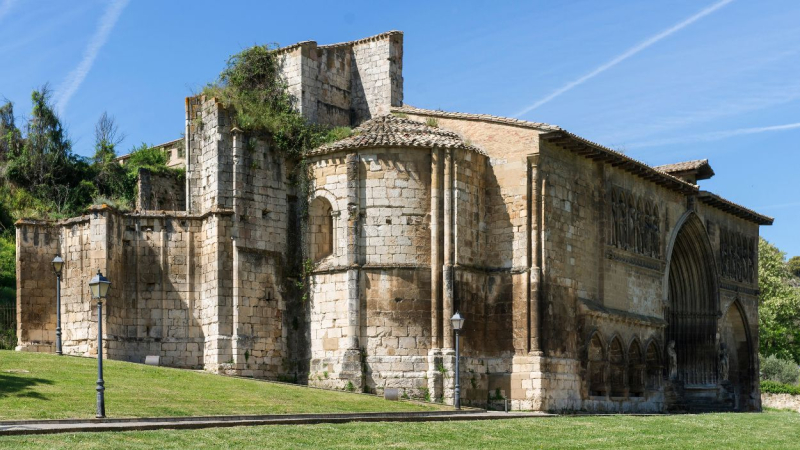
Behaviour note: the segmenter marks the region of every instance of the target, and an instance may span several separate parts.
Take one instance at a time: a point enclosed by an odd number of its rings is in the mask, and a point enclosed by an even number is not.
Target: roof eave
[[[768,226],[774,224],[774,218],[760,214],[756,212],[717,195],[708,191],[700,191],[697,198],[708,205],[729,213],[741,218],[760,225]]]
[[[648,165],[608,148],[582,138],[564,130],[559,130],[541,134],[540,139],[593,160],[604,162],[665,187],[684,194],[695,194],[699,191],[696,185],[689,183],[667,173],[659,171]]]

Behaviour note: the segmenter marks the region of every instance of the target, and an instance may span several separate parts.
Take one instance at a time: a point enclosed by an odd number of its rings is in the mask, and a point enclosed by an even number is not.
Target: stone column
[[[343,357],[342,372],[340,377],[351,382],[358,391],[363,389],[363,381],[361,365],[361,352],[359,346],[360,321],[359,316],[360,305],[359,286],[359,222],[360,208],[358,195],[359,187],[359,154],[350,152],[346,157],[347,195],[347,295],[347,331],[348,335],[347,344]]]
[[[545,371],[542,342],[541,305],[542,292],[541,285],[542,280],[543,224],[542,187],[543,179],[539,162],[539,154],[528,155],[527,168],[528,200],[527,204],[528,226],[527,262],[528,270],[526,305],[519,305],[519,311],[515,311],[514,327],[524,327],[524,339],[515,339],[515,354],[512,360],[511,389],[511,408],[515,410],[542,410],[545,406],[545,392],[549,379]]]
[[[432,149],[431,154],[431,219],[430,223],[431,237],[431,341],[428,357],[428,388],[432,398],[438,398],[443,396],[442,385],[442,375],[438,368],[442,365],[441,348],[441,339],[442,317],[440,306],[440,296],[442,280],[441,217],[441,178],[440,174],[441,164],[441,149]]]
[[[162,343],[170,341],[169,336],[169,313],[171,309],[171,303],[167,298],[167,284],[169,283],[168,268],[168,239],[166,229],[168,219],[164,218],[155,219],[154,224],[158,229],[160,246],[159,253],[160,262],[159,273],[161,279],[159,280],[161,301],[160,303],[161,311],[161,335]],[[107,314],[111,312],[110,304],[108,305]],[[162,344],[162,356],[164,356],[164,347]],[[106,330],[110,331],[107,327]]]
[[[453,266],[454,262],[453,255],[454,249],[453,240],[454,232],[453,228],[454,220],[453,202],[454,198],[453,191],[453,157],[451,149],[446,149],[445,154],[443,188],[444,213],[443,224],[444,233],[443,254],[443,267],[442,271],[443,283],[443,293],[442,334],[443,338],[442,349],[453,349],[454,344],[452,328],[449,321],[453,314],[454,287],[453,282]]]
[[[529,351],[533,354],[542,355],[542,349],[541,294],[543,236],[542,228],[543,218],[541,191],[541,179],[539,167],[539,154],[528,157],[531,188],[531,196],[529,216],[530,220],[530,230],[529,234],[530,248],[530,282],[529,322],[528,327],[530,340],[529,345]]]
[[[235,370],[240,373],[246,369],[246,363],[244,355],[246,348],[241,348],[240,336],[241,326],[240,309],[241,305],[240,288],[239,257],[238,247],[240,236],[240,224],[242,209],[240,194],[243,189],[244,172],[242,167],[243,163],[244,135],[240,129],[235,127],[231,129],[232,147],[232,190],[231,194],[233,210],[231,235],[232,239],[232,328],[231,347]]]
[[[453,405],[454,399],[454,378],[455,360],[454,335],[450,320],[454,313],[454,225],[455,221],[454,200],[454,171],[453,151],[446,148],[445,154],[443,181],[443,223],[444,235],[443,239],[442,302],[442,364],[447,373],[443,381],[444,403]]]
[[[192,138],[190,124],[190,118],[193,113],[192,106],[192,99],[189,97],[185,97],[185,126],[184,137],[186,173],[185,180],[185,203],[187,213],[192,213],[193,211],[191,188],[192,170],[194,169],[192,166],[192,157],[191,146]]]

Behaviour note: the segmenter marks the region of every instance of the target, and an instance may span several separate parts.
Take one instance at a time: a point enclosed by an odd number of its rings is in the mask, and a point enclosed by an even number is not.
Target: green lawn
[[[106,411],[108,417],[186,416],[193,415],[264,414],[405,411],[420,411],[441,409],[441,405],[410,402],[389,402],[379,397],[313,389],[296,386],[225,377],[206,373],[148,366],[117,361],[104,360]],[[93,418],[95,414],[96,359],[7,351],[0,351],[0,419],[24,419]]]
[[[763,414],[718,414],[644,417],[620,416],[560,417],[468,422],[391,423],[354,423],[333,425],[277,426],[242,427],[176,431],[172,430],[140,432],[89,433],[37,436],[19,436],[0,438],[0,448],[28,449],[55,448],[91,449],[102,448],[182,449],[193,448],[280,449],[360,449],[401,448],[424,449],[521,449],[544,448],[613,449],[631,448],[642,449],[682,448],[703,449],[775,449],[800,447],[800,413],[771,411]]]

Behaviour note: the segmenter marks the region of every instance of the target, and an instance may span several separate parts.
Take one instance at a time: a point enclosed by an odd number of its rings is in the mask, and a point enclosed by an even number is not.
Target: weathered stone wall
[[[800,413],[800,396],[788,394],[781,394],[761,393],[761,404],[765,407],[769,408],[793,410]]]
[[[223,106],[214,99],[207,99],[203,96],[187,98],[187,127],[188,131],[187,174],[187,209],[190,213],[199,214],[214,210],[232,209],[233,198],[231,194],[233,181],[232,166],[233,158],[230,135],[231,121]]]
[[[386,33],[370,38],[360,40],[353,43],[352,74],[352,109],[354,113],[353,124],[358,124],[378,115],[388,113],[391,107],[403,105],[403,79],[402,74],[403,52],[403,33],[394,31]]]
[[[16,246],[17,262],[16,266],[17,284],[17,333],[19,344],[18,349],[25,351],[54,351],[56,327],[56,307],[55,303],[56,291],[56,277],[53,273],[51,262],[59,250],[59,242],[54,237],[49,224],[35,221],[22,221],[17,224],[16,237]]]
[[[442,397],[442,370],[452,370],[452,361],[429,360],[429,352],[440,345],[432,343],[431,274],[431,237],[430,232],[432,163],[430,150],[407,149],[358,150],[358,191],[359,231],[356,260],[359,265],[360,318],[359,335],[365,372],[363,390],[380,391],[386,387],[400,387],[411,397]],[[314,198],[322,198],[332,207],[334,241],[335,245],[330,255],[316,262],[317,272],[313,279],[310,317],[312,358],[310,383],[340,388],[350,380],[339,377],[341,354],[348,349],[347,304],[349,294],[347,289],[348,233],[346,217],[348,199],[346,159],[340,154],[314,156],[311,162]],[[490,333],[503,329],[505,337],[484,344],[475,332],[469,337],[476,345],[463,347],[479,357],[484,350],[492,354],[511,354],[510,321],[510,305],[504,304],[496,278],[488,282],[482,262],[474,250],[459,248],[474,245],[480,248],[486,238],[483,206],[485,157],[473,152],[454,152],[453,236],[455,261],[466,269],[456,271],[458,298],[463,300],[462,306],[476,313],[468,327]],[[482,398],[487,393],[485,365],[481,370]],[[493,292],[485,305],[483,293],[487,288]],[[429,376],[439,378],[429,387]],[[449,323],[440,322],[437,333]],[[501,318],[498,322],[482,318]]]
[[[368,119],[388,112],[390,107],[402,105],[403,80],[402,75],[402,56],[403,36],[401,32],[390,32],[357,41],[321,46],[311,40],[293,45],[280,50],[283,77],[287,84],[289,93],[295,98],[298,110],[311,122],[334,126],[357,125]]]
[[[42,224],[20,225],[22,266],[25,273],[34,269],[32,261],[47,265],[57,251],[60,238],[65,262],[65,275],[62,287],[64,353],[96,356],[96,303],[90,299],[87,283],[99,268],[113,283],[104,307],[104,344],[108,357],[142,363],[146,355],[159,355],[163,365],[231,372],[243,375],[274,378],[284,371],[285,348],[282,325],[282,304],[278,286],[283,275],[275,272],[276,258],[265,252],[238,252],[238,275],[234,277],[230,214],[212,214],[207,216],[120,214],[108,208],[99,208],[85,216],[48,227]],[[20,343],[23,348],[39,345],[53,345],[48,336],[38,334],[55,332],[55,278],[52,293],[45,292],[37,303],[23,302],[19,311],[28,316],[46,305],[54,315],[41,324],[30,320],[23,321]],[[33,289],[24,285],[20,291],[25,299],[32,298]],[[232,289],[235,278],[238,288]]]
[[[719,407],[758,410],[757,247],[758,227],[685,186],[659,179],[671,189],[648,180],[660,177],[630,161],[602,162],[610,155],[551,126],[493,117],[399,108],[394,111],[454,132],[481,151],[446,148],[330,148],[309,157],[309,186],[292,178],[295,167],[266,140],[233,128],[230,114],[216,100],[199,97],[187,98],[185,201],[173,182],[141,176],[139,212],[125,215],[101,206],[80,217],[56,223],[22,222],[18,224],[18,288],[20,348],[51,351],[55,333],[54,284],[40,280],[59,250],[67,260],[64,287],[64,349],[71,354],[96,355],[97,311],[85,285],[98,268],[114,282],[104,315],[106,352],[112,358],[140,361],[149,354],[161,355],[163,364],[250,376],[287,379],[322,387],[374,392],[396,386],[409,396],[453,403],[455,341],[449,318],[457,310],[467,318],[460,340],[463,404],[499,406],[508,397],[514,409],[634,412],[664,411],[678,404],[685,384],[667,378],[666,338],[677,329],[670,280],[675,247],[707,282],[700,297],[718,302],[702,313],[705,353],[719,348],[720,365],[704,359],[702,382],[691,389],[717,398]],[[284,77],[306,119],[329,125],[354,125],[402,104],[402,33],[392,32],[357,41],[321,47],[307,41],[281,50]],[[164,204],[183,211],[153,212]],[[687,241],[701,248],[687,257]]]
[[[186,184],[185,177],[176,174],[166,173],[163,174],[155,173],[148,169],[140,168],[137,180],[137,189],[136,210],[141,211],[149,210],[182,211],[186,211]]]

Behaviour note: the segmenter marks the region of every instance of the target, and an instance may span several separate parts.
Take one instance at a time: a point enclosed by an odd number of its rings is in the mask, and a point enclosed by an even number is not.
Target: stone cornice
[[[662,276],[667,265],[664,261],[646,256],[635,254],[614,248],[609,248],[606,253],[606,257],[611,260],[617,261],[654,272]]]
[[[653,328],[665,328],[667,325],[667,321],[661,318],[639,314],[607,307],[589,299],[579,298],[579,304],[581,307],[583,314],[608,320],[623,322]]]
[[[55,227],[60,226],[67,226],[90,221],[92,213],[98,213],[111,212],[124,218],[141,219],[151,218],[158,219],[166,219],[201,220],[211,216],[233,216],[235,212],[231,209],[216,208],[208,211],[202,214],[192,214],[182,211],[154,211],[156,210],[142,211],[122,212],[108,205],[91,205],[87,210],[89,214],[61,220],[47,220],[24,218],[19,219],[15,223],[15,227],[26,226]]]
[[[757,296],[760,294],[760,290],[745,286],[740,285],[737,283],[723,279],[719,284],[720,289],[748,295]]]

